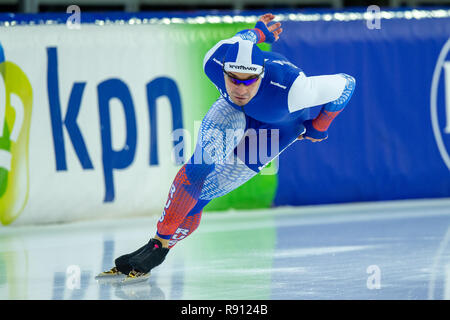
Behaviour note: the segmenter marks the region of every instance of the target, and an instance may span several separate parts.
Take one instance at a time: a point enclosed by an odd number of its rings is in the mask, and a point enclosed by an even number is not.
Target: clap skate
[[[163,262],[169,250],[168,248],[164,248],[159,240],[151,239],[148,243],[132,253],[121,256],[115,260],[115,267],[112,268],[97,275],[95,279],[101,282],[114,282],[118,280],[124,284],[128,284],[140,282],[147,280],[150,276],[150,270]]]
[[[99,273],[96,277],[96,279],[103,278],[115,277],[119,276],[124,275],[124,274],[120,272],[117,268],[118,267],[114,267],[109,270]]]
[[[118,267],[114,267],[109,270],[99,273],[95,278],[99,284],[105,284],[112,283],[123,280],[126,276],[126,275],[121,272],[116,268]]]
[[[146,281],[150,276],[150,272],[146,273],[139,272],[134,270],[132,270],[126,277],[121,280],[121,284],[131,284]]]
[[[137,250],[131,253],[123,255],[115,259],[115,266],[109,270],[99,273],[95,278],[96,280],[103,281],[112,280],[116,279],[121,280],[127,276],[131,272],[133,268],[129,263],[129,259],[135,255],[139,253],[146,248],[147,244]]]

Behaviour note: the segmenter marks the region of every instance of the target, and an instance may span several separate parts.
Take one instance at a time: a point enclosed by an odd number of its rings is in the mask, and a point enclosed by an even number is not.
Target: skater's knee
[[[203,161],[200,155],[196,152],[191,158],[185,165],[186,174],[189,180],[194,181],[198,181],[202,183],[210,173],[214,170],[215,164],[213,163],[207,163]]]

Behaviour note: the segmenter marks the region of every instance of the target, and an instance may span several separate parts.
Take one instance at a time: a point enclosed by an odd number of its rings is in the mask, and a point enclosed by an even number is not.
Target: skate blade
[[[150,276],[150,273],[138,273],[130,272],[130,273],[126,278],[121,281],[121,284],[125,284],[123,285],[129,284],[133,284],[143,282],[148,280]]]
[[[119,271],[114,267],[115,268],[110,269],[110,270],[99,273],[95,278],[95,280],[111,279],[115,279],[119,278],[121,279],[127,276]]]
[[[121,282],[126,276],[123,274],[119,275],[111,276],[98,276],[95,278],[96,282],[100,285],[114,285]]]
[[[125,276],[118,276],[114,277],[110,277],[96,278],[96,281],[98,285],[114,285],[119,284],[123,281],[124,277]]]

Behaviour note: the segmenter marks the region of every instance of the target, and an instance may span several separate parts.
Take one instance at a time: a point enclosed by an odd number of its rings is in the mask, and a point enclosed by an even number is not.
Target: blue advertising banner
[[[280,156],[280,162],[278,187],[274,205],[295,205],[418,198],[450,197],[450,163],[448,155],[450,151],[450,58],[448,54],[450,31],[450,18],[410,19],[382,19],[376,27],[367,20],[343,21],[287,21],[283,23],[283,32],[280,40],[273,45],[272,50],[286,56],[309,76],[325,74],[344,73],[351,75],[356,79],[356,88],[353,96],[346,108],[335,120],[329,129],[329,138],[319,144],[307,141],[297,142]]]

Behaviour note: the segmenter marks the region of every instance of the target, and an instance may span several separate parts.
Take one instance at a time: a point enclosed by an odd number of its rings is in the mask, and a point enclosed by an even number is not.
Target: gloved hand
[[[328,131],[320,131],[315,129],[312,124],[312,120],[307,120],[303,122],[303,124],[307,130],[296,139],[300,140],[307,139],[313,142],[318,142],[324,140],[328,138]]]
[[[282,26],[280,22],[275,23],[268,27],[268,23],[272,21],[275,17],[273,14],[269,13],[266,14],[262,15],[258,21],[255,26],[256,29],[258,29],[264,34],[265,38],[264,42],[268,43],[272,43],[278,40],[280,35],[283,30],[280,26]]]

